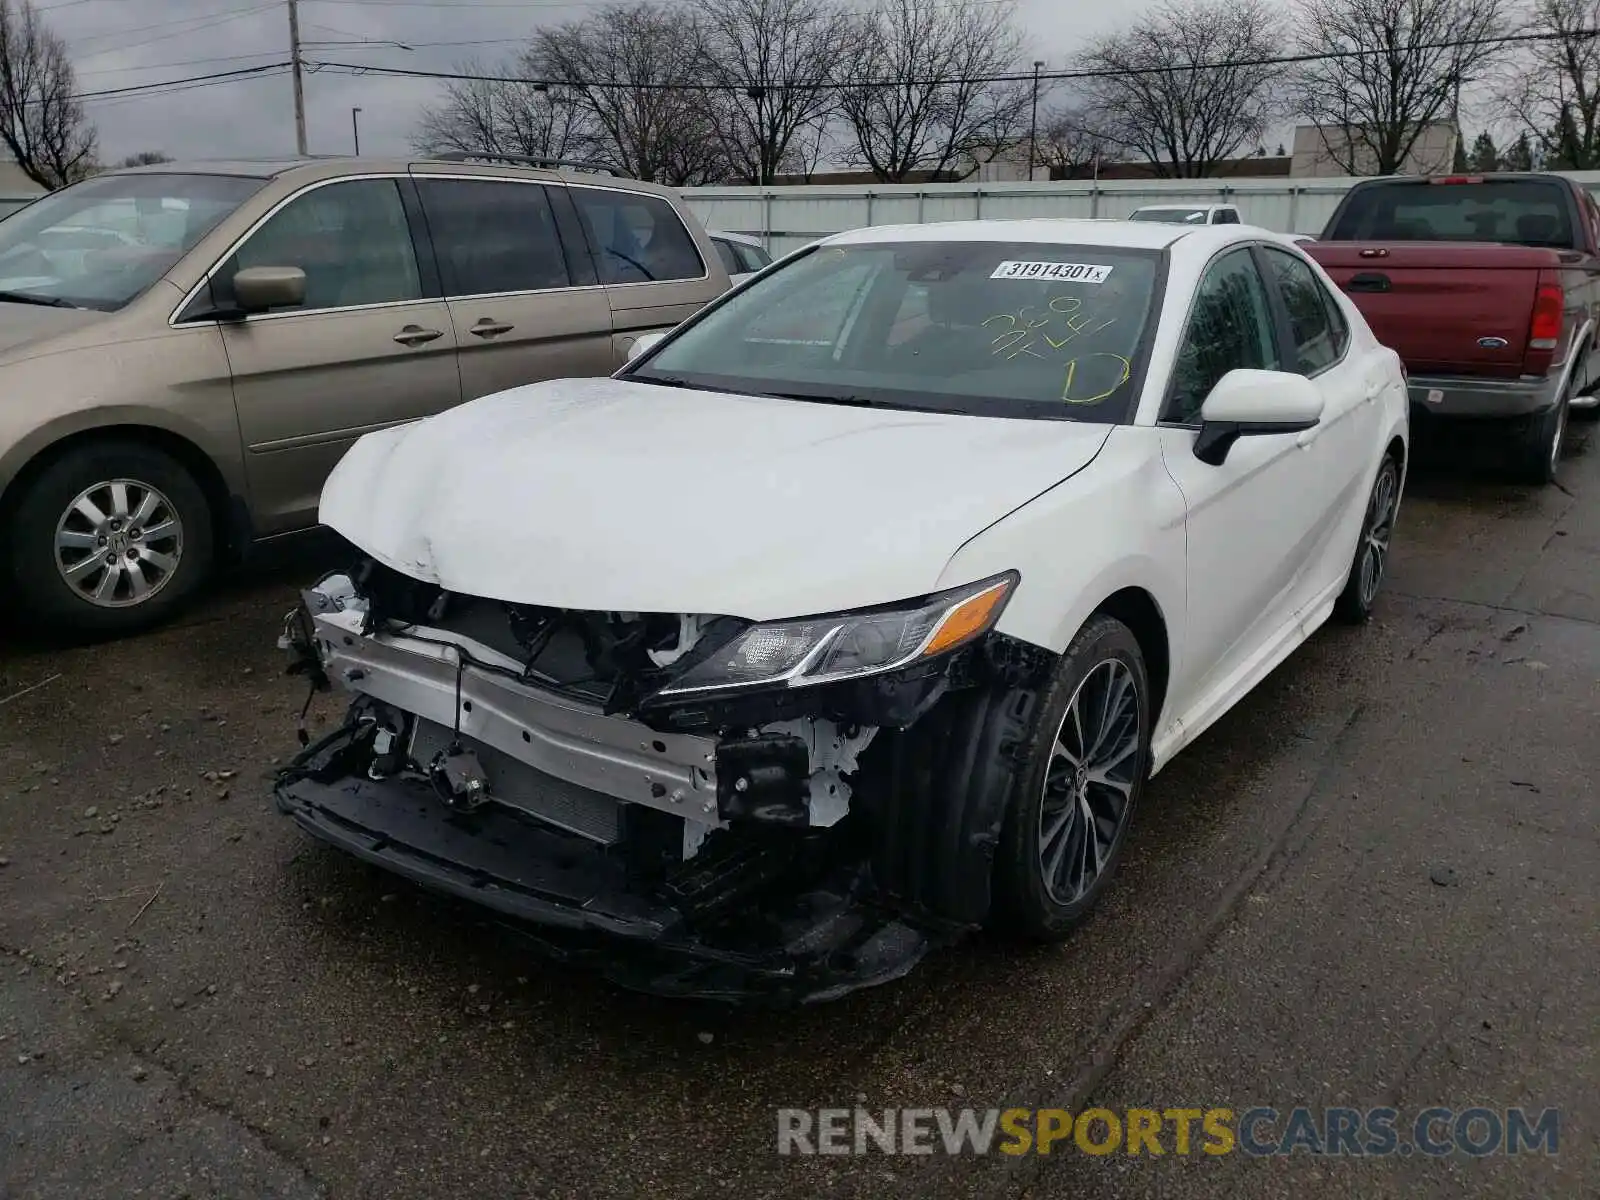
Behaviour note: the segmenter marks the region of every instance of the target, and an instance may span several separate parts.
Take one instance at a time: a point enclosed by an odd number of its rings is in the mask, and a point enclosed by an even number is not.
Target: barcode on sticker
[[[1020,261],[1008,260],[998,264],[990,277],[996,279],[1047,279],[1061,281],[1100,284],[1112,273],[1113,266],[1043,261]]]

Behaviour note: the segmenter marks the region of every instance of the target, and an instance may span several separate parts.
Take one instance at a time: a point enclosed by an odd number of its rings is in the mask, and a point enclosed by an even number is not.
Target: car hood
[[[587,610],[707,613],[766,620],[886,602],[934,591],[951,556],[972,536],[1090,463],[1107,440],[1109,425],[919,413],[725,394],[606,379],[576,379],[535,384],[470,402],[434,418],[363,436],[332,473],[322,495],[320,521],[382,563],[448,590],[512,602]]]
[[[98,310],[78,309],[0,301],[0,355],[7,355],[16,350],[37,344],[106,319],[107,314]],[[26,290],[26,281],[0,280],[0,287],[13,287]]]

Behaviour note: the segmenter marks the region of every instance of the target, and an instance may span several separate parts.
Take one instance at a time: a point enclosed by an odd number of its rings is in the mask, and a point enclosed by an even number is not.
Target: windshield
[[[132,174],[99,176],[40,199],[0,223],[0,292],[9,300],[35,300],[110,311],[122,307],[160,278],[222,219],[266,182],[255,178],[170,174]]]
[[[1405,241],[1410,240],[1491,242],[1545,248],[1572,248],[1576,245],[1564,183],[1535,179],[1469,180],[1458,182],[1411,181],[1353,189],[1323,240]]]
[[[802,399],[983,415],[1121,422],[1133,406],[1157,288],[1160,251],[1056,244],[921,241],[822,247],[787,263],[682,328],[626,375],[633,379]]]
[[[1206,224],[1210,210],[1203,208],[1168,208],[1166,209],[1145,209],[1136,211],[1128,218],[1133,221],[1194,224]]]

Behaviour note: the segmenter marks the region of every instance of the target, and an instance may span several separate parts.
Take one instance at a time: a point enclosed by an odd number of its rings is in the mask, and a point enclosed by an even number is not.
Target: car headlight
[[[941,593],[912,605],[791,621],[755,624],[655,693],[666,696],[754,687],[802,687],[883,673],[954,650],[993,628],[1019,579],[1013,572]]]

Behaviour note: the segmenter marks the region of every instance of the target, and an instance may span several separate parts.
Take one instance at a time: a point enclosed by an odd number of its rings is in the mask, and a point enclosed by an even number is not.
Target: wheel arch
[[[31,448],[31,453],[0,490],[0,527],[10,519],[29,485],[54,462],[75,449],[100,442],[123,441],[141,444],[169,455],[191,474],[205,497],[211,516],[217,554],[238,554],[245,539],[239,532],[241,505],[235,503],[235,493],[217,463],[190,438],[167,427],[135,421],[80,427]]]
[[[1097,615],[1109,615],[1127,626],[1139,644],[1144,659],[1152,696],[1150,723],[1152,731],[1158,728],[1166,704],[1172,669],[1171,637],[1166,619],[1154,595],[1142,587],[1128,585],[1111,594],[1096,607],[1090,619]]]

